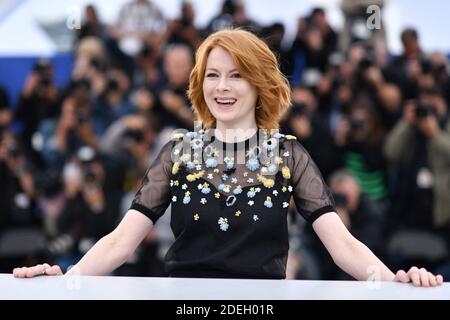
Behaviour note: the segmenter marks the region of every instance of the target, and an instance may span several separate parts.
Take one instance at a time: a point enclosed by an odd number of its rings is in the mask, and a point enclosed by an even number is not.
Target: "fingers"
[[[49,275],[53,276],[56,275],[62,275],[63,273],[61,269],[58,265],[54,265],[50,267],[46,270],[46,274]]]
[[[13,276],[17,278],[29,278],[42,275],[61,275],[63,274],[59,266],[56,265],[52,266],[46,263],[42,264],[39,264],[35,266],[31,267],[27,267],[15,268],[13,271]]]
[[[419,270],[417,267],[413,267],[408,271],[408,275],[410,279],[414,286],[420,286],[420,277]]]
[[[420,285],[424,287],[429,287],[430,285],[428,273],[426,269],[424,268],[422,268],[419,270],[420,282],[419,286]]]
[[[408,271],[407,276],[413,284],[414,286],[431,287],[437,286],[442,284],[443,283],[443,279],[442,275],[437,275],[436,277],[433,273],[429,272],[424,268],[418,269],[417,267],[413,267]],[[399,281],[404,282],[406,281],[401,281],[399,276],[397,275],[401,272],[399,271],[396,276],[396,280]]]
[[[403,270],[399,270],[396,274],[394,281],[396,281],[406,283],[410,281],[409,277],[405,271]]]
[[[437,285],[437,281],[435,276],[430,272],[427,273],[430,285],[431,286],[433,287]]]

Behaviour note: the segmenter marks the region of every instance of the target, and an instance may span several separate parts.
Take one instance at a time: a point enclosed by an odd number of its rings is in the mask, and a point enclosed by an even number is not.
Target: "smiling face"
[[[241,76],[230,54],[224,49],[220,47],[216,47],[211,50],[207,60],[203,85],[203,93],[205,101],[212,115],[216,118],[217,128],[226,128],[241,129],[256,128],[255,109],[258,95],[256,88]]]

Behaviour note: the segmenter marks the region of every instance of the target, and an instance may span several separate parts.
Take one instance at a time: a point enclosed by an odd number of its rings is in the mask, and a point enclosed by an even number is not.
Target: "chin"
[[[217,113],[214,115],[217,121],[224,122],[232,122],[237,120],[238,119],[235,114],[229,114]]]

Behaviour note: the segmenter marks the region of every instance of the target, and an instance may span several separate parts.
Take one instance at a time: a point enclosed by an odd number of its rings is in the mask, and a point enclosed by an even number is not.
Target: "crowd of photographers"
[[[449,249],[450,241],[450,122],[449,118],[450,86],[448,58],[441,52],[422,52],[418,31],[412,28],[404,29],[401,36],[404,51],[397,57],[387,51],[383,30],[358,32],[362,20],[365,24],[367,1],[342,1],[342,7],[346,20],[345,27],[339,33],[328,24],[324,9],[317,8],[298,20],[298,29],[294,41],[288,46],[283,45],[284,27],[281,22],[265,26],[247,17],[244,2],[226,0],[217,14],[203,30],[194,25],[195,9],[188,1],[182,3],[180,17],[167,21],[164,12],[150,0],[132,0],[121,8],[117,22],[110,27],[99,20],[95,7],[87,5],[82,26],[76,33],[74,48],[75,62],[70,82],[65,88],[56,88],[53,79],[53,65],[47,60],[38,60],[26,80],[17,105],[11,107],[7,91],[0,89],[0,272],[9,272],[11,267],[50,259],[65,268],[74,263],[100,238],[114,228],[127,209],[147,167],[176,128],[193,129],[194,118],[186,94],[194,52],[205,36],[224,27],[239,26],[263,37],[279,58],[281,67],[292,85],[293,105],[282,120],[281,131],[295,135],[310,153],[333,191],[339,216],[350,231],[377,254],[393,269],[419,264],[450,277]],[[303,279],[345,279],[346,275],[337,269],[310,227],[303,222],[292,205],[290,215],[291,252],[288,267],[288,277]],[[167,213],[125,265],[114,273],[123,275],[164,276],[163,255],[171,240]]]

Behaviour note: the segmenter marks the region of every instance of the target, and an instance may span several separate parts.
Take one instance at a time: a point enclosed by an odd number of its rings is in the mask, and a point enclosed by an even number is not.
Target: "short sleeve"
[[[134,199],[130,208],[138,211],[144,214],[154,223],[163,215],[170,203],[170,184],[172,164],[172,149],[175,141],[170,141],[164,145],[154,162],[151,164],[143,178],[142,183],[134,198]]]
[[[311,225],[317,218],[326,213],[331,212],[336,212],[333,198],[330,190],[324,181],[322,175],[313,160],[303,146],[297,140],[293,140],[288,142],[291,146],[287,146],[291,153],[291,163],[290,168],[292,173],[291,178],[291,183],[293,187],[293,196],[298,211]]]

